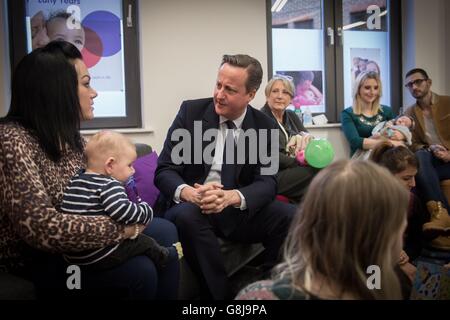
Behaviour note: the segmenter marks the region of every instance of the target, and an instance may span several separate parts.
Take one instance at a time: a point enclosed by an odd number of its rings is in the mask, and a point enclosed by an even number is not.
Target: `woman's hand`
[[[400,254],[399,260],[398,263],[403,272],[407,275],[411,282],[413,282],[415,277],[416,271],[417,271],[416,267],[409,262],[409,257],[405,251],[403,249]]]
[[[430,149],[435,157],[443,161],[444,162],[449,162],[450,160],[450,151],[445,148],[444,146],[438,145],[432,145],[431,144]]]
[[[314,139],[314,137],[310,134],[306,132],[303,132],[301,135],[301,141],[300,150],[304,150],[306,148],[310,141]]]
[[[136,225],[129,225],[125,227],[123,233],[123,238],[125,239],[129,239],[135,236],[136,234]],[[146,225],[142,225],[140,224],[138,225],[137,226],[138,230],[138,234],[142,233],[142,232],[146,227]]]
[[[295,156],[296,154],[297,144],[297,140],[296,136],[292,136],[287,144],[286,149],[288,153],[292,156]]]
[[[405,274],[407,275],[411,282],[414,282],[415,277],[417,270],[417,268],[413,265],[411,263],[407,262],[406,264],[400,265],[400,267]]]
[[[289,153],[295,156],[302,150],[304,150],[308,144],[313,138],[312,134],[307,133],[303,133],[302,135],[297,134],[299,135],[292,136],[287,145],[287,149]]]
[[[405,251],[403,249],[400,254],[399,260],[398,263],[400,265],[407,264],[405,263],[409,262],[409,257]]]

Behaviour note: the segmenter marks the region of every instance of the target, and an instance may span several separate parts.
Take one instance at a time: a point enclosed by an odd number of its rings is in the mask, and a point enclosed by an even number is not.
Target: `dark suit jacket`
[[[212,98],[184,101],[173,123],[169,129],[161,154],[158,160],[158,165],[155,176],[155,184],[167,200],[173,205],[173,197],[178,186],[185,183],[191,186],[195,183],[203,184],[211,168],[211,164],[193,164],[194,155],[199,156],[199,149],[195,153],[194,140],[201,141],[199,136],[194,137],[194,121],[201,121],[202,127],[202,136],[207,129],[219,129],[219,117],[215,112],[214,104]],[[247,151],[245,164],[237,164],[236,177],[236,188],[244,195],[247,205],[247,213],[250,217],[275,199],[277,186],[275,177],[271,175],[260,175],[262,166],[259,156],[255,165],[250,163]],[[171,158],[171,151],[179,143],[171,140],[172,133],[177,129],[185,129],[190,133],[192,138],[190,142],[191,150],[190,163],[175,164]],[[246,115],[242,124],[242,130],[253,129],[277,129],[272,120],[258,110],[248,105]],[[201,152],[212,142],[203,140]],[[269,136],[267,150],[271,151],[270,132]],[[247,140],[246,147],[246,152],[249,148]]]

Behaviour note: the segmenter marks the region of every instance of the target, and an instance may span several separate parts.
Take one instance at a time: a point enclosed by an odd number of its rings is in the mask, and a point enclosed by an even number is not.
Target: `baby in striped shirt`
[[[93,136],[86,145],[85,152],[87,159],[87,167],[73,177],[65,191],[60,207],[63,212],[72,214],[85,215],[106,215],[118,223],[126,225],[136,225],[136,231],[134,236],[117,244],[89,251],[66,253],[64,257],[68,263],[86,266],[96,270],[103,270],[116,267],[132,257],[140,255],[146,255],[153,261],[158,269],[164,268],[171,259],[178,259],[180,248],[179,243],[169,248],[161,246],[152,238],[139,232],[139,225],[146,225],[153,219],[153,209],[145,202],[134,203],[128,199],[125,189],[124,184],[135,172],[132,165],[137,156],[135,146],[126,137],[119,133],[111,131],[103,131]]]

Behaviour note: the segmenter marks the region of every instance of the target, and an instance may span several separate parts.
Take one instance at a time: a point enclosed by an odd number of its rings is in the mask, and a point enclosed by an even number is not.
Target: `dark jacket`
[[[216,114],[212,98],[184,101],[173,123],[169,129],[161,154],[158,160],[158,165],[155,176],[155,184],[166,199],[166,204],[173,205],[173,198],[177,187],[184,183],[192,186],[196,183],[203,184],[211,168],[211,164],[206,164],[202,159],[199,163],[200,152],[210,145],[212,141],[202,141],[206,129],[219,129],[219,116]],[[270,203],[275,198],[277,187],[274,175],[262,175],[260,170],[264,167],[259,156],[254,164],[249,159],[249,142],[246,141],[246,159],[244,164],[237,164],[235,180],[237,188],[242,194],[246,201],[248,214],[251,215],[257,212]],[[172,160],[171,153],[179,142],[171,140],[172,135],[176,129],[183,129],[191,134],[190,144],[192,153],[188,156],[190,163],[175,164]],[[261,129],[277,129],[272,121],[259,111],[248,105],[246,115],[242,123],[242,130],[255,129],[257,133]],[[194,132],[194,122],[201,123],[201,132]],[[264,148],[271,149],[270,133],[268,141]],[[201,140],[201,150],[193,144]],[[256,146],[259,146],[259,138]]]
[[[280,131],[279,138],[280,162],[279,168],[282,170],[289,167],[294,167],[298,165],[295,158],[289,156],[286,150],[286,146],[288,142],[285,135],[281,130],[278,122],[275,117],[272,113],[269,106],[268,107],[267,102],[260,111],[265,114],[271,118],[276,124]],[[297,115],[294,111],[290,110],[285,110],[283,117],[283,124],[284,128],[288,134],[289,138],[302,132],[308,132],[305,128]]]

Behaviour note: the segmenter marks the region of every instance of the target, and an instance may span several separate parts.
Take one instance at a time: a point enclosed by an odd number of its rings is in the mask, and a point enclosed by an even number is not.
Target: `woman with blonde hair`
[[[358,150],[370,150],[378,144],[381,140],[371,138],[373,128],[381,122],[393,119],[394,115],[391,108],[380,104],[380,100],[382,95],[382,85],[378,72],[368,72],[360,73],[356,79],[353,90],[353,106],[342,110],[341,117],[342,129],[350,145],[351,152],[351,156]]]
[[[394,269],[402,248],[402,237],[405,229],[409,195],[401,183],[385,169],[369,161],[349,160],[341,160],[322,170],[312,181],[300,210],[293,221],[285,245],[283,260],[274,270],[273,279],[252,284],[246,288],[238,295],[237,299],[369,299],[402,299],[400,284]]]
[[[295,89],[293,79],[289,76],[276,74],[268,83],[265,89],[266,103],[261,109],[261,111],[276,122],[279,129],[279,171],[277,175],[277,193],[286,197],[291,202],[296,203],[300,202],[310,182],[318,170],[307,166],[301,166],[297,159],[296,155],[307,146],[312,137],[307,131],[299,118],[295,112],[287,109],[291,103],[295,93]]]

